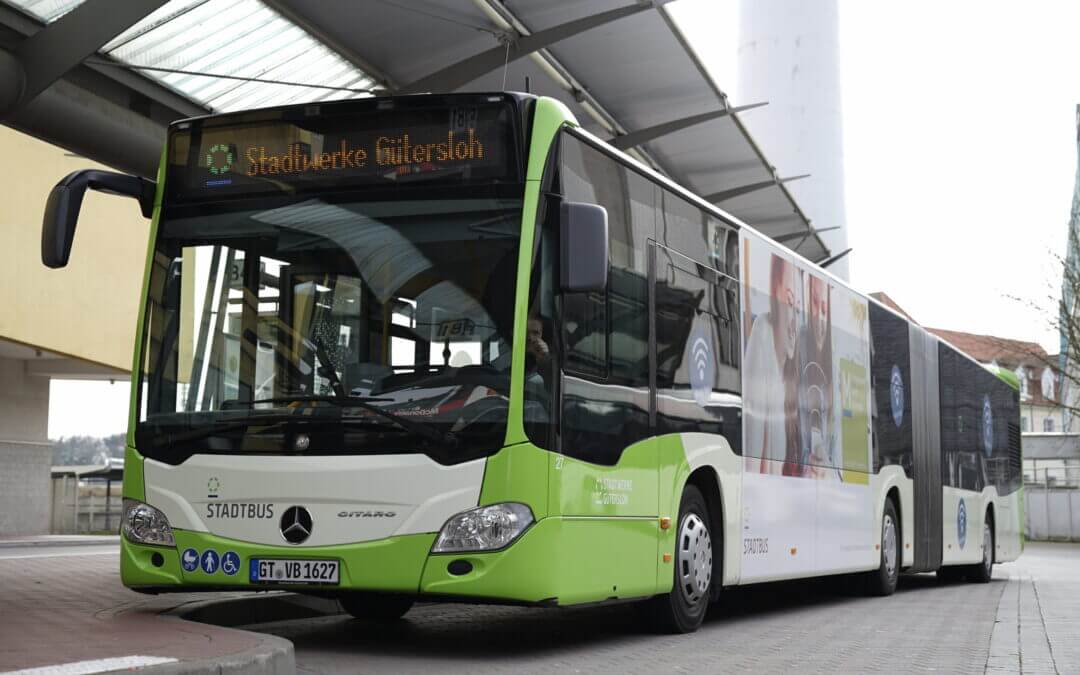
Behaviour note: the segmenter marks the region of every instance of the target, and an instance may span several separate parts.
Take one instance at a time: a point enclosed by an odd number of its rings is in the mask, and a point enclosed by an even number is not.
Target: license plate
[[[289,583],[312,584],[339,584],[339,561],[333,560],[300,560],[278,559],[250,559],[249,578],[252,583]]]

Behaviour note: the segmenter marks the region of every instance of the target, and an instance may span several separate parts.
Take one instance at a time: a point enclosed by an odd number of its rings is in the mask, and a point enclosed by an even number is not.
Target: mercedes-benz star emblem
[[[311,515],[305,507],[293,506],[285,510],[280,521],[281,534],[286,541],[292,544],[300,544],[309,538],[313,530],[313,523]]]

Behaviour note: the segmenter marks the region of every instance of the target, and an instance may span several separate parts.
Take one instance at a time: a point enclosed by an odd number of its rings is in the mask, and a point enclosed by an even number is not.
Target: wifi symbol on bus
[[[697,372],[699,382],[705,382],[711,360],[711,350],[706,340],[702,337],[697,337],[692,344],[691,355],[692,364]]]

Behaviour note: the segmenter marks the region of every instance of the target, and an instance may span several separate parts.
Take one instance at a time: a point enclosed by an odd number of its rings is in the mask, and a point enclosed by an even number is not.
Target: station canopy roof
[[[829,252],[784,183],[740,121],[739,114],[764,101],[730,102],[706,69],[661,0],[324,0],[171,0],[108,43],[87,62],[96,67],[114,67],[139,72],[204,109],[214,112],[393,93],[524,90],[561,99],[587,128],[770,237],[815,262],[829,258]],[[21,10],[48,24],[86,1],[107,4],[133,0],[0,0]]]

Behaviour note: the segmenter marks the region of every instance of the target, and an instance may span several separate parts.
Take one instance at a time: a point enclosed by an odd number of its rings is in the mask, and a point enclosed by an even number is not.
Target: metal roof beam
[[[660,137],[712,120],[739,112],[767,105],[767,101],[753,104],[720,110],[691,116],[671,121],[625,134],[611,139],[609,143],[618,148],[623,150],[641,145]]]
[[[747,194],[778,185],[802,179],[810,176],[810,174],[802,174],[793,176],[758,182],[710,194],[703,197],[706,201],[713,203],[719,203],[735,197]]]
[[[789,223],[795,223],[804,224],[810,222],[800,213],[794,210],[792,213],[764,218],[753,219],[749,224],[760,231],[764,228],[770,225]]]
[[[816,263],[822,268],[826,268],[848,255],[853,249],[849,247],[843,251],[837,254]]]
[[[626,134],[627,130],[589,91],[587,87],[575,78],[571,72],[546,48],[529,55],[535,64],[560,88],[567,92],[584,110],[589,117],[606,131],[614,135]],[[472,0],[496,26],[505,31],[513,31],[520,35],[530,35],[528,28],[503,4],[502,0]],[[645,150],[640,147],[628,151],[634,158],[667,177],[670,173]]]
[[[830,226],[832,227],[820,228],[811,228],[804,232],[797,232],[771,237],[774,241],[781,243],[801,238],[807,238],[813,233],[819,234],[825,232],[840,229],[840,226]],[[799,245],[797,245],[793,250],[797,249]]]
[[[22,41],[16,48],[14,53],[2,52],[0,57],[0,118],[9,118],[46,89],[113,39],[164,4],[168,0],[86,0],[76,8]]]
[[[376,82],[381,88],[386,89],[388,93],[396,93],[399,87],[398,83],[384,71],[377,67],[373,63],[339,40],[334,38],[321,27],[316,24],[300,9],[294,8],[293,4],[298,4],[302,8],[303,4],[282,0],[262,0],[262,2],[281,15],[306,31]]]
[[[654,2],[631,5],[574,20],[512,40],[465,59],[401,87],[397,93],[408,94],[427,92],[446,92],[453,91],[506,64],[596,27],[610,23],[619,19],[653,9]]]

